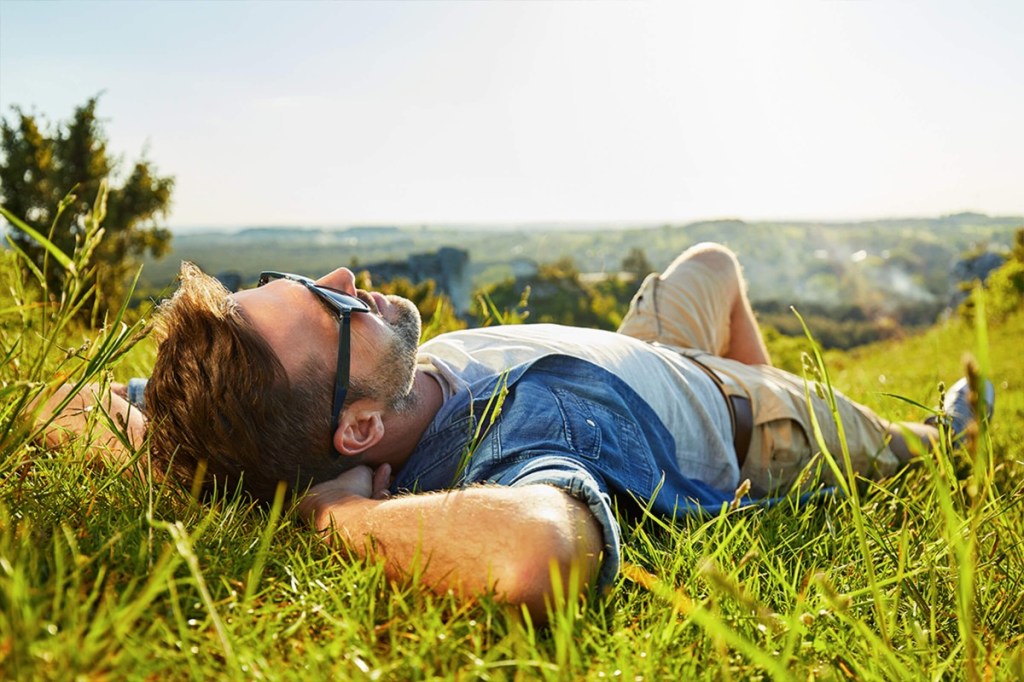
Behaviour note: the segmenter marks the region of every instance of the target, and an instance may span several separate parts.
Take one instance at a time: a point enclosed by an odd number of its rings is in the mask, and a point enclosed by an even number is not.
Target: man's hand
[[[139,448],[145,440],[146,416],[137,408],[129,404],[121,393],[122,385],[114,383],[106,393],[96,384],[89,384],[73,396],[60,412],[55,411],[71,393],[72,385],[60,386],[41,407],[33,405],[31,409],[39,409],[35,419],[37,428],[43,428],[42,435],[46,447],[56,448],[76,437],[91,436],[87,452],[97,460],[110,464],[121,465],[129,461],[133,455],[132,448]],[[102,414],[97,413],[102,410],[111,417],[113,424]],[[122,439],[126,439],[131,448],[126,447]]]
[[[332,480],[313,486],[298,504],[297,511],[301,517],[308,520],[319,530],[326,530],[332,523],[331,510],[339,507],[351,498],[357,498],[381,500],[388,497],[391,472],[391,466],[386,463],[374,470],[364,465],[357,465]]]
[[[109,389],[112,395],[115,395],[128,402],[128,388],[127,384],[117,383],[115,382],[110,384]]]

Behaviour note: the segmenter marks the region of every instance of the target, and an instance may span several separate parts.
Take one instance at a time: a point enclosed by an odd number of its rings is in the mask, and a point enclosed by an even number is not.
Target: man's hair
[[[336,459],[331,441],[331,386],[324,369],[310,362],[291,382],[279,358],[218,281],[187,262],[182,264],[180,289],[157,309],[156,330],[160,342],[157,360],[145,394],[153,457],[175,478],[187,485],[200,475],[204,491],[232,491],[239,484],[259,501],[272,501],[279,479],[298,489],[335,477],[347,467]]]

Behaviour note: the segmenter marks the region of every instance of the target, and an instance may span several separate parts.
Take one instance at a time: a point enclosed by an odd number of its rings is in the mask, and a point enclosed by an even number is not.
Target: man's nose
[[[316,281],[317,284],[346,293],[353,295],[355,294],[355,275],[349,268],[341,267],[323,276]]]

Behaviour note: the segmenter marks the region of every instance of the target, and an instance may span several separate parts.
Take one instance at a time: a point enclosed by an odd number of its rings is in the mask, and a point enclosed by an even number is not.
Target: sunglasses
[[[340,328],[335,385],[332,408],[332,437],[338,426],[339,418],[348,388],[350,364],[350,318],[352,313],[368,313],[372,311],[366,303],[351,295],[317,284],[310,278],[295,274],[271,271],[265,271],[260,274],[257,286],[262,286],[273,280],[282,279],[301,284],[314,294],[321,303],[340,320]]]

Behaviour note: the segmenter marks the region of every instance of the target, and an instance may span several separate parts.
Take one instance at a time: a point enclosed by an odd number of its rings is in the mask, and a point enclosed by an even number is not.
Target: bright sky
[[[144,151],[161,173],[177,177],[171,226],[294,225],[562,221],[673,222],[720,217],[832,219],[925,216],[969,210],[1024,215],[1024,3],[1019,0],[788,2],[407,2],[32,2],[0,0],[0,105],[5,116],[14,104],[60,121],[96,92],[113,148],[131,162]]]

